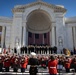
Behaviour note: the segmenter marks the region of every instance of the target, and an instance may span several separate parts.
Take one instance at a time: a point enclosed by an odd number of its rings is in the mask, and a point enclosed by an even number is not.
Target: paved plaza
[[[21,73],[20,69],[19,68],[18,72],[13,72],[13,70],[14,69],[10,68],[10,72],[0,72],[0,75],[29,75],[29,64],[25,72],[26,73]],[[36,75],[49,75],[48,70],[49,69],[39,68],[38,69],[38,74]],[[72,71],[73,69],[70,70],[70,73],[65,73],[65,70],[62,69],[62,71],[61,69],[59,73],[58,71],[58,75],[76,75],[76,73],[75,73]]]

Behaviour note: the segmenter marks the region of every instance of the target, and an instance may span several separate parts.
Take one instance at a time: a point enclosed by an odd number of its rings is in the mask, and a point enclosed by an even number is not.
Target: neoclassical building
[[[17,5],[12,9],[13,15],[13,17],[12,18],[4,17],[0,17],[0,44],[1,48],[5,48],[4,47],[8,48],[10,45],[10,48],[18,47],[18,46],[20,47],[24,45],[25,46],[29,45],[30,44],[46,44],[52,46],[56,46],[58,47],[58,51],[59,53],[60,49],[64,48],[64,47],[69,49],[72,50],[73,50],[74,46],[76,49],[76,17],[74,17],[66,18],[65,15],[67,10],[63,7],[65,6],[57,5],[49,4],[45,2],[41,1],[37,1],[29,4],[23,5]]]

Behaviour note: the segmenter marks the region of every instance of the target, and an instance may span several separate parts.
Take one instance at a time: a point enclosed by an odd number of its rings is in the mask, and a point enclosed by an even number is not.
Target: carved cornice
[[[12,23],[12,19],[10,18],[4,17],[0,17],[0,23]]]
[[[65,13],[66,11],[66,9],[60,8],[58,8],[58,7],[54,9],[54,12],[61,12]]]
[[[67,22],[66,20],[65,24],[74,24],[75,23],[76,25],[76,21],[71,21]]]
[[[14,12],[12,13],[17,12],[24,12],[24,9],[22,8],[23,9],[19,8],[14,8],[12,11]]]
[[[65,23],[67,24],[72,23],[76,23],[76,17],[71,17],[69,18],[65,18]]]
[[[41,5],[46,6],[50,8],[54,9],[54,12],[64,12],[62,13],[66,12],[66,9],[62,7],[53,5],[54,4],[49,4],[45,2],[40,1],[38,2],[34,2],[30,4],[23,5],[19,5],[15,6],[13,10],[12,9],[13,13],[16,12],[24,12],[24,9],[37,5]]]
[[[33,33],[46,33],[50,31],[52,29],[49,28],[45,30],[34,30],[30,28],[27,27],[27,30]]]
[[[0,23],[11,23],[12,25],[12,21],[0,20]]]
[[[0,16],[0,19],[12,20],[12,18]]]

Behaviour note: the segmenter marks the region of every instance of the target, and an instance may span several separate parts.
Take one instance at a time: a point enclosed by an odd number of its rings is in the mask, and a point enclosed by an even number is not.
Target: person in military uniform
[[[28,62],[26,58],[24,57],[26,56],[22,56],[20,63],[21,72],[25,72],[25,70],[27,67]]]
[[[49,74],[52,75],[57,75],[57,69],[58,61],[53,54],[51,57],[50,55],[50,58],[48,62],[48,66]]]
[[[70,71],[71,59],[70,61],[69,57],[66,57],[64,62],[64,66],[67,73],[71,72]]]
[[[29,60],[30,69],[29,70],[30,75],[37,75],[38,70],[37,67],[37,66],[39,63],[38,59],[36,57],[36,53],[32,52],[31,54],[31,58]]]
[[[71,63],[71,68],[74,68],[75,73],[76,71],[76,56],[74,56]]]
[[[3,62],[1,56],[0,58],[0,72],[4,71],[3,70]]]
[[[8,57],[7,56],[4,60],[4,64],[5,72],[9,72],[10,62],[10,58]]]
[[[18,72],[19,64],[18,65],[18,61],[19,63],[18,58],[15,58],[13,65],[13,72]]]

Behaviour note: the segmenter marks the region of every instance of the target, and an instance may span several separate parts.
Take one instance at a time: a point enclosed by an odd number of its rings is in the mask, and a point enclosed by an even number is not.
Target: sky
[[[13,16],[12,9],[15,7],[13,6],[19,5],[23,5],[27,4],[38,1],[36,0],[0,0],[0,16],[7,17],[12,17]],[[76,0],[41,0],[50,4],[59,5],[63,5],[67,10],[66,15],[65,13],[65,17],[74,17],[75,16],[76,18]]]

